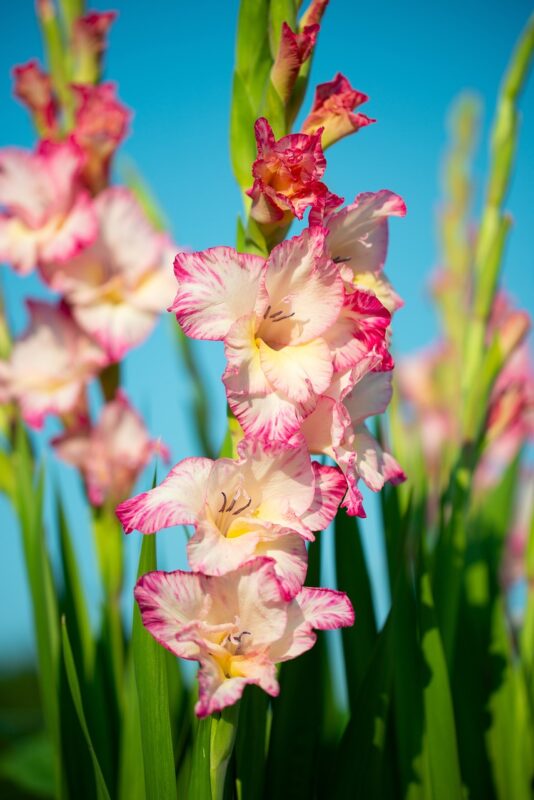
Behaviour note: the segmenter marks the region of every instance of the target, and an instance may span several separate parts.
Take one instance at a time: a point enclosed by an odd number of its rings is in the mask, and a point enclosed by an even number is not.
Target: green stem
[[[239,717],[240,703],[238,702],[225,709],[219,714],[213,716],[211,722],[210,745],[210,780],[212,800],[223,800],[227,769],[233,750],[235,742]]]

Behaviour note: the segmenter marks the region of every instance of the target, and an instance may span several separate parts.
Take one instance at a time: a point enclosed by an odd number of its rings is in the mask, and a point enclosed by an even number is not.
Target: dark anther
[[[338,256],[333,258],[334,263],[338,264],[347,262],[351,260],[351,257],[342,257]]]
[[[236,494],[227,509],[226,508],[227,512],[231,512],[233,509],[236,503],[237,499],[237,495]]]
[[[284,313],[283,312],[281,309],[270,316],[270,318],[274,320],[275,319]]]
[[[263,317],[265,320],[269,314],[269,313],[271,309],[271,305],[268,305],[268,306]]]
[[[223,503],[220,509],[219,508],[219,513],[223,513],[225,510],[226,509],[227,497],[225,493],[225,492],[220,491],[223,497]]]
[[[291,313],[284,316],[273,319],[273,322],[276,322],[285,320],[290,318],[295,315],[295,312],[291,312]]]
[[[233,512],[233,515],[237,515],[246,509],[251,505],[252,499],[253,498],[249,498],[248,502],[243,506]]]
[[[239,635],[235,635],[231,638],[235,641],[233,642],[241,643],[241,640],[244,635],[251,635],[251,632],[247,631],[242,631]]]

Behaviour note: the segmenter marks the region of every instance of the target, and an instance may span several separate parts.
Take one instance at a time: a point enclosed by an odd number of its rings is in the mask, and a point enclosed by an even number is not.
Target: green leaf
[[[318,639],[314,647],[297,658],[282,664],[279,677],[280,694],[272,703],[273,711],[267,765],[266,799],[288,797],[294,800],[308,800],[314,793],[328,768],[325,752],[322,748],[326,716],[325,701],[330,688],[324,636],[319,632]],[[317,538],[310,546],[307,585],[316,586],[320,584],[320,546]]]
[[[13,461],[16,488],[15,507],[19,520],[22,537],[25,566],[30,589],[39,669],[40,687],[46,726],[54,749],[56,793],[60,795],[63,782],[60,756],[61,746],[59,702],[59,647],[58,605],[44,533],[42,517],[43,513],[44,471],[40,471],[36,479],[28,438],[22,423],[16,425]]]
[[[66,625],[64,618],[62,624],[62,641],[64,662],[69,686],[79,722],[86,740],[93,764],[97,795],[98,800],[109,800],[110,796],[95,752],[85,716],[79,682]]]
[[[518,663],[514,663],[502,599],[494,603],[492,616],[490,658],[487,669],[498,670],[498,674],[493,676],[493,682],[496,688],[489,700],[488,707],[491,723],[487,733],[487,743],[498,797],[504,799],[509,797],[515,800],[531,800],[534,775],[534,733],[529,712],[529,701],[523,673]]]
[[[236,44],[236,62],[234,75],[230,122],[230,149],[233,170],[238,183],[244,190],[252,186],[252,164],[256,157],[256,148],[254,132],[254,123],[259,116],[272,64],[267,33],[269,4],[268,0],[242,0],[240,7]]]
[[[93,670],[95,652],[93,635],[91,629],[88,610],[83,591],[83,587],[64,507],[59,490],[57,494],[57,515],[64,590],[63,610],[70,633],[74,657],[78,673],[83,676],[84,684],[89,680]]]
[[[125,678],[126,683],[125,692],[125,702],[121,730],[122,734],[119,761],[118,796],[119,800],[145,800],[146,795],[143,762],[143,753],[141,735],[141,728],[137,690],[133,668],[132,658],[130,652]]]
[[[394,628],[394,667],[395,719],[402,793],[404,797],[438,800],[453,800],[463,797],[451,696],[444,653],[436,617],[428,572],[423,554],[413,584],[409,576],[408,567],[399,570],[398,585],[393,604]]]
[[[257,154],[254,130],[254,125],[259,113],[259,108],[252,105],[245,82],[239,73],[235,71],[233,82],[233,91],[230,122],[230,148],[233,172],[238,183],[243,189],[249,189],[253,184],[252,166]]]
[[[190,787],[191,797],[197,800],[212,800],[210,773],[211,726],[213,718],[209,717],[197,721],[194,735],[190,771],[190,779],[189,783]]]
[[[332,790],[331,797],[335,800],[350,799],[360,797],[366,800],[380,799],[391,796],[386,791],[388,773],[392,771],[392,764],[388,762],[388,754],[386,750],[386,735],[391,695],[392,674],[394,660],[392,636],[392,620],[390,615],[378,638],[375,648],[352,704],[352,714],[337,751],[334,770],[331,779]]]
[[[53,797],[54,793],[53,750],[49,738],[42,732],[19,740],[1,753],[0,758],[0,777],[9,781],[21,789],[39,797]]]
[[[269,699],[268,695],[258,687],[250,685],[246,687],[244,694],[241,701],[240,722],[237,734],[236,747],[236,781],[239,788],[239,796],[245,800],[261,797],[265,781],[265,763]]]
[[[133,659],[138,700],[146,793],[147,800],[175,800],[176,792],[174,761],[173,757],[166,661],[164,648],[154,639],[144,627],[137,604],[135,603],[132,639]],[[143,536],[139,565],[138,576],[156,568],[156,536]]]
[[[344,510],[340,508],[335,520],[335,543],[337,588],[347,593],[357,613],[357,622],[354,626],[341,629],[346,675],[351,711],[356,714],[356,703],[362,681],[367,672],[377,637],[377,633],[370,582],[364,557],[358,525],[355,518],[348,516]]]

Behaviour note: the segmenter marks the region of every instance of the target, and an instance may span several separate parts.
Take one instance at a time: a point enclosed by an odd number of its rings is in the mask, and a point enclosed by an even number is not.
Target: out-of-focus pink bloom
[[[421,445],[430,476],[437,480],[444,461],[445,448],[450,444],[459,440],[459,423],[455,410],[458,402],[453,397],[458,386],[451,381],[451,369],[454,374],[454,349],[441,342],[414,354],[403,358],[397,363],[396,372],[398,384],[402,397],[409,402],[415,412]]]
[[[374,120],[361,113],[353,113],[354,109],[367,101],[369,96],[352,88],[348,80],[341,73],[337,73],[333,80],[317,86],[313,105],[310,113],[303,123],[302,129],[305,134],[312,134],[322,127],[322,148],[326,148],[340,139],[374,122]]]
[[[96,86],[79,84],[72,87],[76,100],[75,123],[73,137],[86,155],[82,176],[85,183],[94,195],[108,185],[110,162],[115,151],[127,134],[130,117],[130,112],[116,97],[116,86],[111,83],[103,83]]]
[[[301,67],[309,58],[315,45],[319,29],[319,24],[306,26],[299,32],[294,32],[287,23],[283,21],[278,52],[271,71],[271,81],[277,92],[286,105],[290,98]]]
[[[11,264],[15,270],[23,274],[29,273],[37,264],[53,260],[59,262],[71,258],[95,239],[97,231],[97,220],[89,195],[78,189],[78,177],[84,161],[84,155],[78,146],[71,140],[55,143],[44,139],[35,153],[15,148],[5,148],[0,151],[0,210],[0,260]]]
[[[94,83],[98,79],[102,58],[107,46],[107,37],[110,26],[117,16],[116,12],[98,12],[92,11],[74,21],[73,27],[72,48],[75,60],[74,73],[77,81],[85,83]]]
[[[486,433],[487,444],[475,474],[475,485],[478,491],[487,490],[499,482],[504,472],[516,456],[520,449],[526,442],[534,440],[534,373],[529,349],[526,342],[514,352],[499,375],[491,394]]]
[[[93,428],[89,425],[78,429],[72,429],[53,440],[53,445],[61,458],[79,469],[85,481],[90,502],[95,506],[100,506],[105,502],[115,504],[126,498],[131,491],[138,476],[154,454],[158,454],[168,462],[169,456],[167,448],[158,441],[151,440],[141,417],[131,406],[124,392],[119,390],[115,398],[104,406],[99,420]]]
[[[405,475],[391,454],[384,451],[365,425],[367,417],[383,413],[391,400],[391,371],[373,371],[382,369],[383,354],[371,351],[366,359],[348,372],[337,374],[329,387],[323,394],[314,412],[305,419],[296,440],[303,437],[311,453],[324,453],[336,461],[346,477],[347,491],[343,504],[349,514],[365,517],[361,493],[357,485],[360,477],[372,491],[380,491],[386,481],[396,484],[405,480]]]
[[[343,476],[336,469],[311,463],[306,447],[274,448],[267,452],[255,443],[243,439],[239,447],[239,458],[235,460],[225,458],[214,461],[204,458],[188,458],[176,465],[161,485],[119,504],[116,512],[127,533],[136,529],[148,534],[173,525],[190,524],[195,526],[195,533],[188,543],[188,558],[193,570],[211,575],[221,575],[237,568],[254,556],[268,557],[275,562],[275,571],[287,597],[295,596],[303,585],[307,566],[306,540],[313,540],[313,531],[325,528],[332,520],[345,490]]]
[[[43,137],[51,137],[56,133],[57,125],[56,117],[57,111],[56,103],[53,95],[51,79],[40,67],[38,61],[34,59],[25,64],[13,67],[14,87],[15,96],[25,104],[34,118],[38,130]]]
[[[31,321],[24,334],[14,343],[9,360],[0,362],[0,398],[2,402],[13,400],[20,405],[22,416],[28,424],[36,428],[41,427],[47,414],[66,415],[76,410],[82,400],[83,391],[86,384],[107,362],[105,355],[79,328],[64,305],[54,305],[43,302],[27,301]]]
[[[267,559],[257,558],[235,571],[220,577],[208,577],[202,574],[178,571],[168,573],[160,571],[144,574],[136,585],[135,594],[145,626],[155,639],[176,656],[199,662],[199,699],[195,709],[197,716],[204,717],[237,702],[247,684],[256,684],[273,697],[278,695],[279,687],[276,677],[276,664],[296,657],[311,648],[317,639],[313,629],[332,629],[353,625],[354,612],[348,597],[343,593],[321,588],[303,588],[295,598],[288,600],[275,573],[273,563]]]
[[[198,253],[179,253],[174,263],[179,287],[172,309],[186,334],[199,339],[224,340],[228,365],[223,377],[230,406],[246,434],[267,445],[274,441],[287,441],[298,429],[303,419],[313,412],[320,397],[330,385],[334,372],[356,365],[374,348],[385,351],[385,337],[390,315],[372,294],[363,292],[346,295],[338,268],[325,251],[325,229],[313,228],[274,247],[267,261],[257,256],[238,254],[234,249],[221,247]]]
[[[526,552],[534,510],[534,470],[526,469],[520,476],[511,528],[506,538],[504,556],[501,577],[504,586],[507,590],[525,577],[526,567]]]
[[[98,195],[94,201],[99,227],[98,237],[94,244],[66,263],[46,264],[42,269],[42,275],[51,287],[65,296],[79,325],[103,347],[112,361],[120,360],[127,351],[145,339],[155,324],[159,314],[168,306],[173,296],[175,285],[172,273],[172,260],[174,251],[167,236],[153,229],[131,192],[123,188],[109,188]]]
[[[388,246],[388,217],[393,216],[403,216],[407,213],[405,203],[399,196],[387,190],[382,190],[376,193],[365,193],[358,195],[353,203],[338,211],[326,216],[323,223],[329,232],[327,243],[329,254],[340,266],[342,277],[348,286],[367,288],[373,291],[384,306],[392,313],[402,306],[403,302],[391,285],[383,272]]]
[[[258,154],[252,169],[254,180],[253,186],[247,193],[252,199],[251,216],[260,223],[266,225],[274,224],[279,225],[287,224],[295,217],[301,220],[307,207],[311,205],[320,217],[342,203],[342,199],[332,194],[320,180],[326,168],[326,163],[321,145],[321,131],[309,136],[302,133],[287,135],[276,141],[272,130],[266,118],[259,118],[255,125]]]

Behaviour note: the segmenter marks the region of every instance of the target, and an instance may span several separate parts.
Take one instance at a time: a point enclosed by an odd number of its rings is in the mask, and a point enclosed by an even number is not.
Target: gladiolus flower
[[[171,268],[171,246],[167,236],[154,230],[147,220],[141,208],[129,190],[121,188],[110,188],[100,193],[94,201],[99,227],[98,237],[94,245],[66,263],[45,265],[42,269],[43,276],[50,286],[64,295],[71,306],[73,315],[80,326],[104,348],[112,361],[120,360],[128,350],[144,340],[155,324],[159,314],[168,306],[175,286]]]
[[[116,89],[112,83],[104,83],[97,86],[73,85],[76,103],[74,138],[87,156],[82,175],[84,181],[92,193],[97,193],[108,184],[110,161],[115,151],[127,134],[130,114],[127,108],[118,101],[115,95]]]
[[[135,593],[144,625],[154,638],[176,656],[199,662],[199,699],[195,709],[197,717],[204,717],[235,703],[241,696],[246,684],[256,684],[273,697],[278,695],[279,687],[276,677],[276,664],[294,658],[310,649],[316,641],[315,629],[322,630],[350,626],[354,623],[354,611],[348,598],[344,593],[321,588],[304,588],[291,600],[287,599],[270,560],[259,558],[222,577],[209,577],[198,573],[157,571],[143,575],[136,584]]]
[[[229,404],[245,433],[267,445],[273,441],[285,441],[297,431],[303,419],[315,409],[319,398],[330,385],[334,372],[354,365],[364,358],[371,347],[384,348],[389,314],[371,294],[345,294],[338,266],[325,254],[325,229],[313,228],[274,247],[267,261],[258,256],[238,254],[234,249],[221,247],[198,253],[179,253],[174,261],[179,288],[172,309],[186,334],[199,339],[224,340],[228,364],[223,377]]]
[[[95,506],[100,506],[105,502],[115,504],[128,496],[138,476],[154,454],[160,454],[165,461],[169,459],[168,449],[158,441],[151,440],[141,417],[131,406],[125,393],[119,390],[115,398],[104,406],[99,421],[94,427],[88,426],[70,430],[53,440],[53,444],[60,458],[78,468],[81,472],[87,487],[89,500]]]
[[[322,135],[321,142],[324,149],[344,137],[374,122],[374,120],[361,113],[353,113],[354,109],[368,100],[368,96],[352,88],[348,80],[341,73],[337,73],[334,80],[317,85],[312,109],[302,126],[303,133],[312,134],[322,127]]]
[[[52,89],[50,76],[41,69],[37,60],[31,60],[26,64],[15,66],[13,70],[15,96],[25,104],[34,118],[36,126],[42,136],[49,137],[56,133],[56,120],[57,108]]]
[[[252,199],[251,216],[258,222],[265,225],[286,225],[295,217],[302,220],[306,207],[311,206],[317,209],[321,217],[343,202],[342,199],[332,194],[320,180],[326,168],[326,163],[321,145],[321,131],[309,136],[303,133],[286,135],[277,141],[267,120],[262,117],[256,121],[255,127],[258,155],[252,169],[254,180],[253,186],[247,193]]]
[[[75,410],[80,403],[85,385],[107,362],[105,355],[79,328],[64,305],[57,306],[42,302],[27,301],[31,321],[24,334],[14,343],[9,360],[0,362],[0,397],[2,402],[13,400],[20,404],[22,416],[29,425],[40,428],[47,414],[65,415]]]
[[[405,480],[405,475],[391,454],[384,451],[365,425],[365,421],[368,417],[383,413],[391,400],[391,370],[383,371],[384,356],[377,352],[370,352],[367,358],[349,372],[338,374],[321,398],[315,410],[303,423],[296,440],[303,438],[311,453],[322,453],[335,460],[344,474],[347,482],[347,493],[342,504],[350,515],[365,517],[361,492],[357,485],[360,477],[372,491],[380,491],[387,481],[396,484]]]
[[[0,212],[0,260],[11,264],[15,270],[23,274],[29,273],[37,264],[53,260],[60,262],[72,257],[94,240],[97,232],[97,221],[89,195],[77,189],[77,180],[84,160],[83,153],[72,140],[56,143],[45,140],[40,143],[35,153],[15,148],[0,149],[0,204],[4,210]]]
[[[329,232],[327,243],[329,254],[340,266],[341,274],[347,286],[367,288],[372,290],[384,306],[392,313],[404,304],[383,273],[383,267],[386,259],[388,242],[388,216],[405,216],[406,207],[402,198],[386,189],[375,193],[366,193],[358,195],[353,203],[337,212],[327,215],[323,223]]]
[[[176,465],[160,486],[124,502],[115,510],[127,534],[136,528],[145,533],[153,533],[165,527],[190,524],[195,526],[195,533],[188,543],[188,558],[193,570],[212,575],[221,575],[237,568],[254,556],[264,556],[274,560],[276,573],[285,594],[290,598],[300,591],[306,575],[307,559],[305,541],[314,539],[312,531],[324,529],[332,520],[345,490],[343,476],[336,469],[311,463],[305,447],[286,448],[280,447],[265,451],[255,443],[243,440],[239,447],[239,458],[235,460],[225,458],[215,461],[205,458],[189,458]]]
[[[271,72],[271,81],[282,101],[286,104],[290,99],[293,88],[298,77],[301,66],[307,61],[311,54],[319,31],[319,24],[304,27],[301,32],[295,33],[287,23],[283,22],[281,31],[279,47]]]

